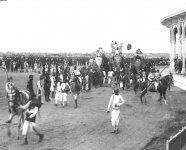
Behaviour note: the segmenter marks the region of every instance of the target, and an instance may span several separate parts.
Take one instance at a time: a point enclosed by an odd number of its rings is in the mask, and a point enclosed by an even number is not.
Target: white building
[[[178,59],[182,60],[182,68],[181,73],[185,73],[185,50],[186,42],[185,44],[186,38],[186,6],[183,10],[182,8],[181,11],[175,11],[175,13],[173,13],[167,16],[161,20],[161,24],[169,28],[170,32],[170,65],[170,69],[173,73],[175,71],[174,68],[175,63],[174,62],[175,57],[176,59],[176,54],[178,54]]]

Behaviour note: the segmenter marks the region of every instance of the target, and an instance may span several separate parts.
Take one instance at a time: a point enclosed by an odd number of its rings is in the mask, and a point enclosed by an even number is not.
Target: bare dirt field
[[[72,94],[68,94],[68,106],[64,108],[60,105],[54,107],[54,101],[47,102],[41,106],[41,115],[37,117],[37,121],[45,136],[42,143],[38,143],[38,137],[31,132],[29,133],[28,140],[29,144],[25,146],[20,145],[24,140],[21,135],[20,141],[16,139],[16,129],[17,117],[14,118],[12,128],[11,126],[12,134],[9,138],[7,135],[7,130],[5,122],[8,117],[7,102],[5,96],[5,90],[6,74],[1,71],[0,74],[0,139],[0,150],[165,150],[166,141],[169,137],[178,131],[181,127],[186,125],[186,99],[185,101],[186,92],[176,87],[172,87],[171,91],[167,92],[168,105],[160,104],[157,100],[159,96],[158,93],[149,92],[147,96],[147,105],[143,105],[140,103],[139,96],[135,95],[132,89],[128,91],[124,90],[120,90],[120,94],[124,97],[126,103],[121,108],[121,117],[119,129],[119,134],[109,133],[113,130],[110,121],[110,114],[107,115],[106,111],[109,100],[113,90],[109,87],[94,88],[89,92],[83,92],[80,94],[79,105],[78,109],[74,109],[74,103]],[[28,77],[31,72],[29,73],[12,73],[15,85],[20,89],[25,89]],[[36,88],[36,81],[40,78],[38,74],[33,73],[34,75],[34,85]]]

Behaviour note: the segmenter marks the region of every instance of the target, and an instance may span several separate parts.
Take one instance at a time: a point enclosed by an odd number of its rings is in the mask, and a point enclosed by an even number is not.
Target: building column
[[[175,25],[172,30],[172,48],[173,48],[172,52],[173,54],[173,58],[174,60],[177,56],[176,55],[176,51],[177,45],[176,47],[177,43],[177,37],[175,33],[174,32],[174,27],[176,27]],[[175,63],[173,59],[173,73],[174,71],[175,73]]]
[[[182,26],[182,72],[180,73],[185,74],[186,73],[185,64],[185,24],[183,21]]]
[[[181,33],[181,26],[180,23],[177,27],[178,31],[177,40],[177,45],[178,55],[178,59],[181,59],[182,47]]]
[[[169,70],[172,72],[175,72],[174,61],[174,56],[175,58],[174,53],[174,38],[173,27],[170,27],[170,66]]]
[[[173,32],[173,57],[176,58],[176,48],[177,46],[176,47],[177,41],[177,37],[175,33],[174,35],[174,29]]]

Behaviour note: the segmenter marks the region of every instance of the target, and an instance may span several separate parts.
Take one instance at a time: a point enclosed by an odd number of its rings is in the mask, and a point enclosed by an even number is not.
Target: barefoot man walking
[[[116,89],[115,88],[114,93],[110,98],[109,105],[108,103],[107,113],[109,113],[110,111],[110,107],[112,108],[111,110],[111,122],[114,129],[115,130],[111,132],[114,133],[118,134],[119,133],[118,128],[120,116],[120,106],[124,104],[125,102],[122,96],[120,95],[119,94],[119,89]]]

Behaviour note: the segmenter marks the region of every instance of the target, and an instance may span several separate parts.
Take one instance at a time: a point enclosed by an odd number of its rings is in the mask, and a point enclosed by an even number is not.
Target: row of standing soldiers
[[[20,55],[15,55],[7,57],[5,55],[1,61],[0,59],[0,66],[1,66],[8,71],[18,71],[19,68],[22,73],[26,67],[32,68],[33,71],[37,63],[38,66],[44,67],[44,65],[48,64],[49,67],[52,64],[66,64],[64,63],[68,62],[68,65],[71,66],[77,65],[78,66],[87,65],[85,64],[89,61],[89,57],[61,57],[63,56],[59,57],[46,56],[48,57],[40,56],[36,56],[32,55],[28,56]]]

